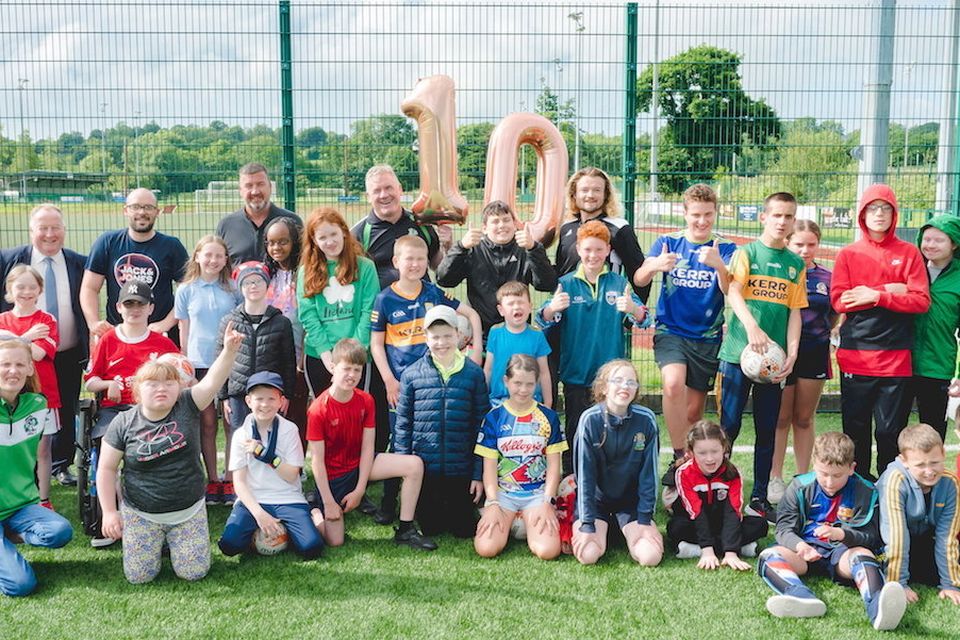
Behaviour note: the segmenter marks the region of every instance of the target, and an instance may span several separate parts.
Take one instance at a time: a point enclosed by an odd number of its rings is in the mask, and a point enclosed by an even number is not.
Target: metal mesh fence
[[[910,3],[872,2],[783,4],[775,2],[645,2],[622,4],[456,4],[383,2],[13,2],[0,4],[0,240],[5,247],[26,242],[26,214],[37,201],[59,201],[68,215],[68,244],[83,252],[102,230],[122,226],[120,199],[138,185],[158,190],[162,203],[177,206],[159,225],[191,246],[223,213],[237,208],[236,169],[250,160],[267,165],[277,186],[275,197],[306,215],[314,205],[336,203],[352,222],[366,211],[362,175],[375,162],[394,164],[409,194],[418,187],[416,123],[401,114],[399,104],[420,77],[444,72],[456,81],[460,185],[475,215],[482,203],[487,138],[498,121],[513,111],[539,112],[557,123],[567,142],[572,162],[607,170],[623,192],[644,250],[658,234],[683,225],[678,194],[692,182],[708,181],[721,193],[720,230],[743,242],[759,234],[758,207],[766,193],[785,189],[799,196],[802,216],[816,218],[824,228],[824,261],[853,236],[850,211],[863,176],[884,177],[898,191],[906,237],[935,211],[957,212],[957,4],[943,0]],[[535,155],[525,150],[517,183],[521,215],[530,215],[536,178]],[[660,387],[649,349],[637,348],[646,386]],[[639,78],[628,92],[630,72]]]

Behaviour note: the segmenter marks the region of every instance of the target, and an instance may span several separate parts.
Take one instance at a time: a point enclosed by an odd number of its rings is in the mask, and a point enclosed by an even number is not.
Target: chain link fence
[[[362,175],[375,162],[394,164],[409,195],[417,189],[417,125],[401,114],[399,104],[420,77],[442,73],[455,79],[460,185],[475,217],[482,205],[487,139],[498,121],[511,112],[538,112],[556,123],[567,143],[572,166],[599,166],[615,178],[644,249],[658,234],[683,225],[679,195],[690,183],[707,181],[721,193],[720,230],[742,243],[759,234],[758,206],[770,191],[791,190],[801,202],[800,216],[817,219],[824,228],[824,260],[852,238],[858,179],[883,178],[894,186],[901,200],[906,238],[935,211],[957,212],[957,1],[875,2],[669,2],[542,4],[263,1],[99,2],[10,2],[0,5],[0,239],[5,247],[26,242],[26,214],[38,201],[58,201],[68,215],[68,244],[84,252],[102,230],[122,226],[121,201],[137,185],[157,190],[161,203],[177,207],[160,221],[162,231],[178,235],[188,247],[238,205],[236,168],[252,160],[269,166],[277,200],[307,214],[316,204],[336,204],[352,222],[366,212]],[[522,149],[517,188],[522,217],[531,214],[536,179],[535,153]],[[646,339],[634,340],[646,387],[660,388]]]

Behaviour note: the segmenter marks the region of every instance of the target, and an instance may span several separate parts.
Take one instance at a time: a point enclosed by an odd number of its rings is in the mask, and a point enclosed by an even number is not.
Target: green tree
[[[387,114],[382,114],[362,120],[353,121],[347,147],[340,149],[343,154],[342,175],[346,176],[344,182],[348,191],[362,193],[365,187],[364,182],[365,173],[371,165],[383,163],[390,164],[395,170],[405,189],[413,189],[418,182],[418,167],[416,155],[413,148],[418,136],[412,122],[403,116]]]
[[[701,44],[659,63],[659,111],[667,123],[661,135],[659,162],[661,191],[678,193],[687,183],[710,179],[719,166],[732,167],[734,153],[740,155],[745,134],[756,145],[766,145],[769,139],[780,135],[781,124],[774,110],[762,100],[754,100],[744,91],[739,70],[741,59],[737,53]],[[647,112],[651,107],[653,99],[653,66],[648,66],[638,78],[637,113]]]
[[[458,167],[461,189],[467,190],[483,188],[485,179],[485,166],[487,150],[490,137],[494,128],[494,124],[487,122],[462,125],[457,130],[457,143]]]
[[[842,129],[837,123],[828,122],[819,125],[812,119],[800,119],[786,126],[785,133],[776,150],[776,160],[763,175],[773,178],[779,189],[793,193],[801,203],[824,203],[831,193],[839,189],[856,171],[856,162],[850,155]]]

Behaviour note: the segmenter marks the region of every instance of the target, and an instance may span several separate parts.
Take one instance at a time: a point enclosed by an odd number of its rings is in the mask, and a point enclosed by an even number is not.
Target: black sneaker
[[[380,525],[385,526],[392,524],[397,517],[395,509],[389,509],[382,506],[380,508],[376,508],[373,517],[374,522]]]
[[[365,495],[364,495],[359,504],[357,510],[361,513],[368,516],[372,516],[377,512],[377,508],[375,504]]]
[[[681,461],[678,459],[674,459],[666,468],[661,478],[661,485],[665,487],[676,487],[676,479],[675,477],[677,464]]]
[[[400,528],[395,528],[394,542],[399,545],[405,545],[415,549],[430,551],[438,549],[437,545],[433,540],[422,535],[415,526],[412,526],[405,531],[401,532]]]
[[[776,509],[764,498],[753,497],[744,512],[745,515],[754,516],[766,519],[770,524],[775,524],[777,520]]]

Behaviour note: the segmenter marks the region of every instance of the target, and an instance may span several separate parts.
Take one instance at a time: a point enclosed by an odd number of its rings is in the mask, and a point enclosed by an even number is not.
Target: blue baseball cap
[[[261,386],[266,386],[274,388],[280,391],[282,396],[284,392],[283,381],[280,375],[271,371],[262,371],[253,374],[249,377],[245,387],[248,394],[254,387]]]

